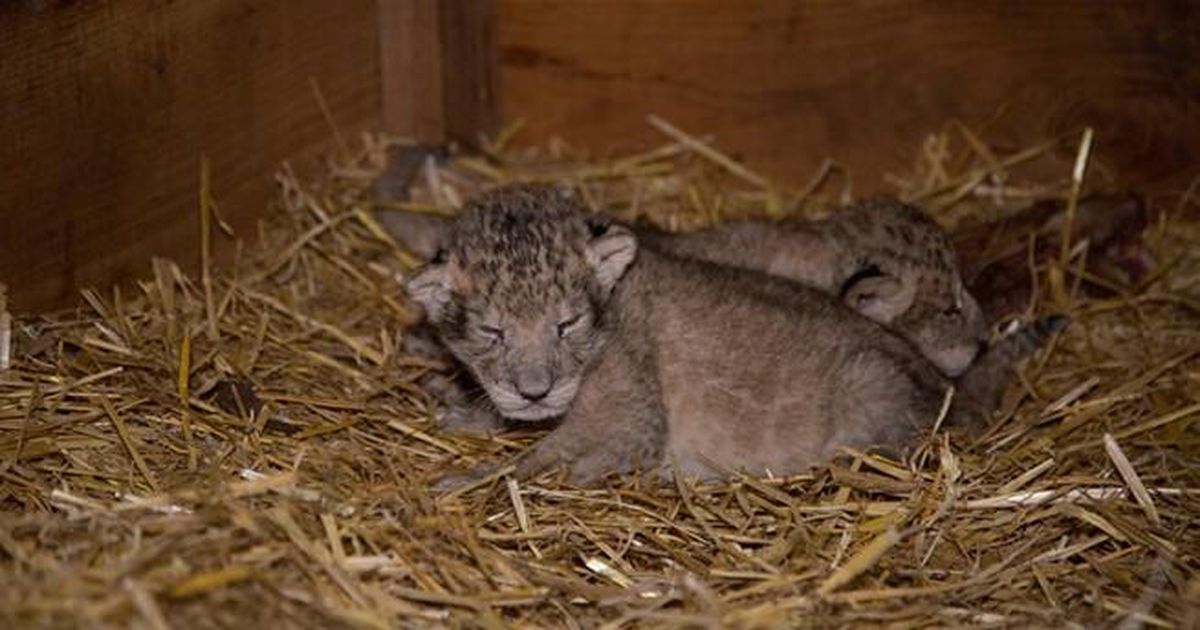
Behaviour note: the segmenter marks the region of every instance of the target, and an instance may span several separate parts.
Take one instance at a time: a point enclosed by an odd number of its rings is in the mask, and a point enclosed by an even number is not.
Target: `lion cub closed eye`
[[[948,380],[904,340],[866,318],[856,316],[833,296],[777,278],[642,249],[633,231],[586,212],[576,200],[549,187],[522,185],[497,189],[471,200],[450,229],[444,253],[409,279],[408,292],[423,308],[446,348],[467,367],[502,415],[517,422],[562,417],[557,428],[516,458],[515,471],[521,477],[563,464],[575,480],[586,482],[612,472],[646,469],[662,471],[671,463],[685,474],[713,477],[730,470],[789,474],[820,462],[840,446],[902,445],[936,418]],[[1011,352],[990,352],[962,376],[949,423],[970,421],[1003,383],[1004,371],[1054,327],[1047,325]]]

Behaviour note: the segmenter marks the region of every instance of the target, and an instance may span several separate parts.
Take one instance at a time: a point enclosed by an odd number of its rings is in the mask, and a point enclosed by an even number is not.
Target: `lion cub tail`
[[[955,381],[956,394],[949,418],[952,424],[971,430],[983,428],[999,405],[1002,394],[1018,363],[1045,345],[1050,338],[1069,324],[1070,319],[1066,315],[1056,314],[1041,318],[1018,328],[998,340],[980,355],[967,371]]]

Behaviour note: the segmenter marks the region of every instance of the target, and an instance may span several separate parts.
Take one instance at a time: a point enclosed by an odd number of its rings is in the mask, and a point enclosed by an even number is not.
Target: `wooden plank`
[[[75,303],[78,290],[146,276],[150,255],[173,255],[193,268],[198,259],[197,182],[201,155],[212,159],[212,187],[223,213],[240,235],[252,243],[254,220],[264,212],[273,187],[271,175],[281,161],[325,146],[331,133],[313,95],[310,78],[319,85],[336,124],[346,137],[380,124],[378,8],[374,0],[195,0],[173,4],[150,0],[98,0],[74,3],[2,3],[0,11],[0,175],[0,280],[8,284],[14,310],[37,310]],[[228,238],[215,238],[229,250]]]
[[[795,184],[808,180],[826,155],[836,158],[854,173],[857,195],[884,189],[882,174],[909,169],[924,138],[951,120],[967,121],[1003,150],[1022,147],[1094,124],[1100,165],[1092,175],[1104,179],[1107,165],[1124,178],[1118,183],[1182,187],[1200,168],[1200,11],[1195,4],[1165,0],[909,1],[847,0],[833,3],[798,0],[609,0],[602,2],[559,2],[552,0],[503,0],[500,5],[502,108],[506,119],[524,118],[528,125],[520,140],[536,144],[556,134],[573,143],[597,149],[642,145],[663,140],[643,122],[647,113],[657,113],[689,131],[714,135],[722,148],[744,157],[753,168]],[[1065,150],[1056,172],[1071,160]]]
[[[380,49],[381,53],[383,122],[385,129],[395,133],[407,135],[423,142],[437,142],[444,138],[446,131],[442,71],[443,67],[439,10],[437,0],[380,0],[379,6]]]
[[[469,146],[475,146],[482,135],[490,135],[497,130],[499,119],[498,53],[496,40],[497,12],[494,0],[446,1],[440,5],[442,10],[440,29],[442,38],[444,89],[447,137]]]
[[[411,136],[423,142],[439,142],[450,138],[467,145],[475,145],[479,135],[494,132],[498,122],[497,87],[496,7],[493,0],[382,0],[380,4],[380,23],[383,78],[384,127],[394,132]]]

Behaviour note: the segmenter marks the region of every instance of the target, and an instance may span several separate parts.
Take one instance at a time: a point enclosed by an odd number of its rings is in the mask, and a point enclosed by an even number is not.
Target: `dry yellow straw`
[[[817,589],[817,593],[822,597],[827,596],[837,589],[847,584],[876,565],[879,561],[888,551],[902,540],[902,536],[896,528],[892,527],[879,534],[841,566],[825,579]]]
[[[158,486],[156,481],[142,457],[125,424],[107,396],[101,396],[99,400],[105,412],[110,419],[117,433],[127,452],[133,461],[136,468],[151,488],[157,490]]]
[[[2,283],[0,283],[0,371],[8,369],[11,364],[11,326],[12,322],[10,314],[7,311],[7,287]]]
[[[967,449],[942,427],[919,455],[895,461],[845,448],[854,463],[781,478],[720,470],[722,480],[665,484],[652,475],[614,475],[583,489],[551,474],[515,479],[511,459],[544,433],[525,425],[495,437],[464,436],[433,425],[428,410],[445,362],[412,354],[396,245],[362,203],[382,141],[315,181],[302,181],[288,168],[281,173],[280,211],[231,267],[208,261],[210,290],[169,262],[157,262],[150,280],[113,301],[85,292],[82,309],[22,320],[12,331],[12,367],[0,374],[0,514],[0,577],[6,585],[1,617],[28,625],[197,626],[219,619],[267,618],[281,625],[627,627],[631,625],[788,626],[835,611],[842,626],[921,618],[928,625],[1036,625],[1068,618],[1093,626],[1124,618],[1188,628],[1187,604],[1200,594],[1200,583],[1146,577],[1187,574],[1199,540],[1192,526],[1200,485],[1187,428],[1200,411],[1192,391],[1200,313],[1188,292],[1195,286],[1200,225],[1181,211],[1150,243],[1153,256],[1174,261],[1150,284],[1137,284],[1100,303],[1081,292],[1072,306],[1079,330],[1051,348],[992,435]],[[503,181],[547,181],[582,189],[598,209],[680,230],[762,213],[766,196],[720,157],[702,154],[704,141],[685,135],[661,147],[595,160],[568,147],[503,149],[503,138],[483,167],[451,158],[437,169],[434,191],[419,179],[410,192],[412,208],[473,194]],[[968,156],[936,137],[903,195],[934,200],[958,220],[986,219],[999,203],[1065,199],[1070,172],[1045,185],[1014,182],[1010,165],[1039,153],[994,151],[983,136],[966,131]],[[260,414],[226,413],[230,379],[237,379]],[[447,495],[430,486],[476,464],[495,466],[457,477],[465,484]],[[1072,270],[1085,260],[1076,235],[1068,253]],[[812,191],[815,206],[834,202],[827,184]],[[1033,317],[1047,295],[1044,281],[1034,285]],[[208,198],[214,240],[221,215]],[[1082,198],[1075,225],[1089,218]]]
[[[189,388],[191,361],[191,350],[192,346],[190,333],[185,330],[179,352],[179,361],[177,381],[177,388],[184,435],[188,451],[188,469],[194,471],[197,465],[197,453],[194,441],[192,422],[189,406],[190,397]]]
[[[212,201],[210,175],[210,163],[208,157],[203,157],[201,163],[199,205],[201,232],[201,281],[204,292],[206,315],[206,329],[209,340],[215,341],[219,338],[216,313],[214,303],[211,270],[211,221]]]
[[[696,153],[717,164],[732,174],[759,188],[769,188],[769,182],[762,176],[754,172],[715,149],[708,144],[688,134],[655,115],[649,115],[646,120],[657,129]]]
[[[1071,177],[1071,185],[1067,201],[1065,220],[1062,228],[1060,258],[1060,264],[1063,269],[1067,267],[1071,245],[1071,237],[1081,188],[1090,155],[1093,137],[1093,130],[1090,126],[1084,130],[1078,149]]]
[[[1161,520],[1153,501],[1144,484],[1117,441],[1110,433],[1105,433],[1103,437],[1105,450],[1133,495],[1146,513],[1148,518],[1156,525],[1161,525]]]

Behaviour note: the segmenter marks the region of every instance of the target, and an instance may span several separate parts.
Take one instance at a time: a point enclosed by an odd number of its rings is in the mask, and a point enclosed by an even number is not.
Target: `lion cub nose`
[[[516,380],[516,388],[521,396],[527,400],[533,402],[539,401],[545,398],[549,393],[552,388],[552,378],[548,370],[528,370],[518,376]]]

